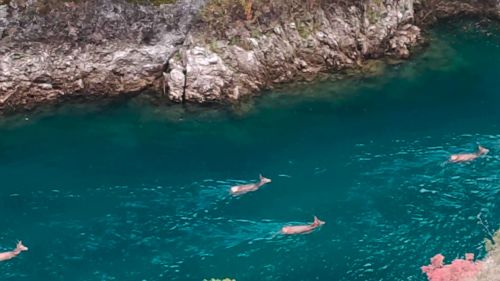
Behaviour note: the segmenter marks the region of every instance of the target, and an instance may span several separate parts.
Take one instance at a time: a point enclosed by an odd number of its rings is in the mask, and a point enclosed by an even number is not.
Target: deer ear
[[[263,179],[263,178],[262,174],[259,174],[259,179]]]

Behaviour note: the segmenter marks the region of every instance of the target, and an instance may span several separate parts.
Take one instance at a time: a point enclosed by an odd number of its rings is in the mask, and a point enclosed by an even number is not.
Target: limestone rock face
[[[228,83],[232,73],[219,56],[204,48],[200,47],[196,47],[186,51],[186,80],[185,99],[201,103],[203,102],[220,100],[223,96],[222,90]]]
[[[165,83],[168,88],[168,96],[172,101],[179,102],[190,101],[199,103],[210,102],[215,102],[222,101],[225,97],[222,90],[227,84],[226,80],[230,78],[233,74],[231,70],[224,64],[219,56],[207,49],[202,47],[195,47],[182,53],[182,62],[172,58],[169,63],[171,67],[165,77]]]

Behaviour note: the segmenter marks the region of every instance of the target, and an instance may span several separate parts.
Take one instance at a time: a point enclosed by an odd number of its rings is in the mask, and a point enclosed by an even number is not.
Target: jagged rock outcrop
[[[220,100],[222,91],[228,80],[233,74],[229,68],[225,65],[220,57],[204,48],[200,47],[195,47],[183,52],[183,58],[175,58],[170,60],[171,71],[165,75],[165,84],[167,85],[168,95],[171,100],[178,102],[191,101],[200,103]],[[177,61],[184,60],[183,66]]]
[[[233,38],[239,38],[239,42],[232,44],[227,40],[213,42],[213,33],[207,38],[203,28],[193,30],[191,38],[180,51],[181,55],[170,59],[171,72],[164,77],[169,90],[168,97],[177,101],[183,90],[183,85],[177,81],[183,71],[186,77],[185,100],[195,102],[235,100],[265,88],[269,88],[276,84],[297,80],[311,79],[319,73],[362,65],[365,59],[381,57],[385,54],[390,54],[407,59],[411,47],[417,44],[421,37],[419,28],[411,24],[414,17],[413,0],[387,0],[384,5],[381,1],[366,1],[351,5],[317,5],[311,10],[306,10],[306,4],[297,4],[298,9],[303,8],[300,19],[283,16],[269,26],[242,26],[237,24],[225,31]]]
[[[499,0],[327,0],[323,1],[305,0],[214,1],[210,0],[164,0],[170,3],[157,6],[134,0],[87,0],[71,2],[50,0],[0,0],[0,29],[0,113],[22,109],[30,109],[40,104],[62,101],[76,97],[92,98],[111,97],[151,89],[159,100],[200,103],[235,101],[277,84],[298,80],[311,80],[319,74],[349,68],[362,67],[367,59],[374,59],[389,55],[401,58],[408,58],[411,50],[422,38],[419,26],[439,18],[463,14],[498,14],[500,6]],[[218,17],[217,11],[206,9],[213,3],[229,3],[233,8],[246,3],[238,12],[217,20],[220,25],[213,25],[207,16]],[[247,5],[251,2],[256,3],[254,7]]]

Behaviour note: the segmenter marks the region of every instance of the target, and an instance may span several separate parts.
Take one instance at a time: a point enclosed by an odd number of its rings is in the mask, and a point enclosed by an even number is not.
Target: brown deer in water
[[[488,153],[490,151],[489,150],[479,145],[478,147],[478,151],[474,153],[469,153],[455,154],[450,156],[449,162],[457,163],[458,162],[466,162],[471,161],[479,157]]]
[[[21,243],[23,242],[21,241],[20,240],[17,244],[15,249],[11,251],[0,253],[0,261],[4,261],[9,260],[15,257],[21,253],[22,251],[26,251],[29,249]]]
[[[259,175],[259,182],[249,184],[239,185],[238,185],[231,187],[230,191],[232,195],[240,195],[249,192],[255,191],[257,190],[264,185],[271,182],[271,179],[266,178],[261,175]]]
[[[300,234],[309,233],[313,231],[315,229],[325,224],[325,222],[320,220],[315,216],[314,215],[314,220],[312,224],[307,225],[287,226],[283,227],[281,231],[284,234]]]

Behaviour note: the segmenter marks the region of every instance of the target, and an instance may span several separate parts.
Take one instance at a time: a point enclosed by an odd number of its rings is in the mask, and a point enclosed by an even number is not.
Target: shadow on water
[[[378,75],[290,88],[265,94],[241,115],[222,110],[188,111],[180,107],[152,108],[133,101],[99,110],[61,108],[57,113],[37,117],[23,116],[0,126],[0,202],[1,248],[6,250],[22,238],[31,250],[10,262],[0,264],[0,278],[7,281],[70,280],[199,280],[212,277],[232,277],[238,280],[338,280],[360,281],[381,280],[424,280],[419,268],[440,251],[450,259],[471,252],[484,257],[482,240],[500,225],[498,164],[500,160],[500,87],[497,80],[500,69],[500,38],[485,25],[479,33],[474,22],[444,26],[435,30],[429,48],[409,62],[385,67],[382,76]],[[278,234],[282,226],[310,222],[314,214],[327,222],[322,229],[308,235],[285,236]],[[255,181],[260,172],[274,181],[257,191],[238,197],[229,196],[231,185]],[[476,161],[463,164],[446,163],[451,153],[474,151],[479,143],[492,151]]]

